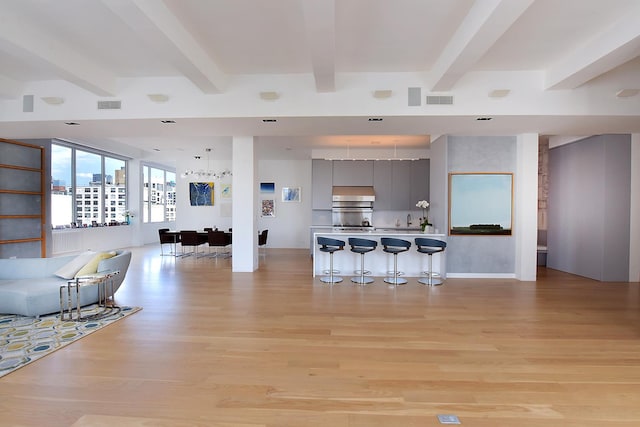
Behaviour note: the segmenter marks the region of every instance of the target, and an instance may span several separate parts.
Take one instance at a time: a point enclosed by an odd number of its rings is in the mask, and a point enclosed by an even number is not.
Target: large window
[[[52,227],[59,228],[110,225],[120,224],[124,222],[127,205],[126,179],[127,163],[126,159],[114,155],[64,142],[56,142],[52,144],[51,157],[52,183],[51,193],[52,219]]]
[[[151,222],[156,222],[175,221],[176,217],[176,200],[175,196],[176,180],[175,172],[158,167],[144,165],[142,173],[143,177],[143,213],[142,218],[144,223]]]

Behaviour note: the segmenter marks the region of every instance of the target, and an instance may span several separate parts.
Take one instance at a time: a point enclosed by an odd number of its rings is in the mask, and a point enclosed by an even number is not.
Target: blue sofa
[[[0,313],[7,314],[17,314],[25,316],[38,316],[60,311],[60,285],[65,285],[68,280],[57,276],[54,273],[74,259],[76,255],[48,258],[0,259]],[[131,252],[126,250],[116,251],[116,255],[110,258],[101,260],[98,265],[98,272],[119,270],[120,274],[114,276],[114,294],[123,282],[131,260]],[[80,288],[80,302],[82,306],[95,303],[98,299],[98,285],[87,285]]]

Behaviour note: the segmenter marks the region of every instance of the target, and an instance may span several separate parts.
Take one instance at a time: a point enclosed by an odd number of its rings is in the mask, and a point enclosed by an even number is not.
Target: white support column
[[[630,204],[631,208],[630,213],[630,241],[629,256],[629,281],[634,282],[640,282],[640,134],[631,134],[631,185]]]
[[[515,178],[515,213],[516,263],[515,270],[516,278],[522,281],[536,281],[537,267],[537,209],[538,187],[538,134],[522,134],[517,136],[517,166]]]
[[[233,155],[232,164],[233,177],[232,182],[232,197],[233,205],[232,222],[233,232],[232,255],[232,272],[254,272],[258,266],[257,225],[258,206],[257,201],[257,163],[254,146],[254,136],[234,136],[232,140],[232,150]]]

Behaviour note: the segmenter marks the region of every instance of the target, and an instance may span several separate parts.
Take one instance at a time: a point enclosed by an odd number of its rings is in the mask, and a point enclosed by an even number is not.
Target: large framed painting
[[[214,206],[214,182],[190,182],[189,185],[189,190],[190,202],[191,206]]]
[[[449,235],[511,235],[513,227],[513,173],[449,173]]]

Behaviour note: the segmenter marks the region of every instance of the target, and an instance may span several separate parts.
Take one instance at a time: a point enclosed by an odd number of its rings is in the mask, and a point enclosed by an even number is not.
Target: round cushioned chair
[[[338,283],[343,281],[343,277],[336,276],[333,274],[338,274],[341,272],[333,269],[333,256],[334,252],[340,251],[344,249],[345,242],[341,240],[318,236],[317,242],[320,246],[319,251],[329,253],[330,261],[330,265],[329,270],[324,270],[324,273],[329,275],[320,278],[321,281],[325,283]]]
[[[407,283],[407,280],[398,276],[404,273],[398,271],[397,264],[397,256],[399,253],[408,251],[411,245],[411,242],[402,239],[394,238],[381,238],[381,242],[380,242],[383,247],[383,251],[387,253],[393,254],[394,258],[394,264],[393,277],[387,277],[383,280],[387,283],[395,285],[402,285]]]
[[[366,277],[367,274],[371,274],[371,272],[364,269],[364,254],[370,252],[376,249],[378,242],[373,240],[366,239],[360,238],[349,238],[348,241],[351,246],[351,252],[358,253],[361,255],[361,269],[354,272],[360,276],[350,278],[352,279],[350,281],[363,285],[371,283],[375,280],[370,277]]]
[[[426,285],[433,286],[441,285],[442,283],[441,275],[433,271],[433,254],[443,252],[446,247],[446,242],[435,239],[425,238],[416,238],[414,243],[418,246],[417,251],[428,255],[428,270],[423,273],[427,276],[418,280],[418,282]]]

